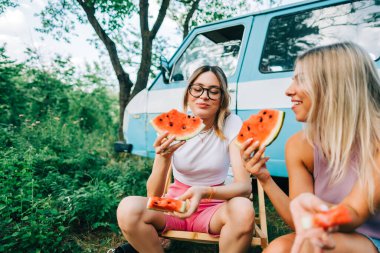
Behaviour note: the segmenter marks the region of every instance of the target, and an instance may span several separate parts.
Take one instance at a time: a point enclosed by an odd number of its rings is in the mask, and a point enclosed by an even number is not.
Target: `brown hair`
[[[189,97],[188,89],[190,85],[192,85],[195,80],[202,74],[206,72],[210,72],[214,73],[217,78],[219,82],[221,91],[220,106],[219,110],[217,111],[214,123],[214,129],[217,136],[223,140],[226,139],[222,131],[224,123],[226,118],[230,113],[229,107],[230,101],[230,96],[228,92],[228,87],[227,78],[225,74],[221,68],[217,66],[212,66],[207,65],[199,67],[195,70],[188,80],[188,85],[185,91],[183,102],[183,108],[186,113],[188,105],[188,95]]]

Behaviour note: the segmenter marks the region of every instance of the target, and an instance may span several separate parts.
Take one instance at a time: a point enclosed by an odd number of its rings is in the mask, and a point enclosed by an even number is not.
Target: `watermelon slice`
[[[180,212],[182,213],[186,211],[186,201],[183,201],[175,199],[162,197],[149,197],[147,204],[147,208],[149,209],[161,211],[166,212]]]
[[[349,211],[346,207],[342,205],[338,205],[326,211],[322,211],[315,214],[311,217],[310,216],[306,217],[303,217],[302,221],[302,225],[304,229],[307,229],[313,227],[320,227],[326,230],[328,228],[348,223],[352,221],[352,218]]]
[[[236,143],[240,148],[246,140],[253,137],[253,143],[259,141],[261,147],[267,146],[271,144],[275,140],[279,133],[282,127],[285,115],[286,114],[282,111],[270,109],[265,109],[260,111],[255,115],[251,115],[247,120],[243,122],[243,125],[236,139]]]
[[[197,135],[205,126],[200,118],[195,116],[191,116],[180,112],[175,109],[173,109],[168,112],[161,114],[152,119],[151,123],[155,130],[160,134],[168,130],[170,136],[176,136],[175,140],[179,141],[183,140],[187,140]]]

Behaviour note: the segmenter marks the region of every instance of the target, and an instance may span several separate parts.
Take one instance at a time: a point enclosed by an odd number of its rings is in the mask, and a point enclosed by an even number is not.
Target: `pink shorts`
[[[190,231],[197,232],[209,233],[209,224],[211,219],[213,215],[217,210],[225,201],[223,200],[216,200],[212,199],[210,200],[201,200],[201,201],[196,212],[191,215],[190,217],[183,219],[173,216],[165,215],[166,219],[166,225],[163,232],[170,230]],[[186,185],[176,180],[169,187],[168,193],[164,196],[173,198],[177,197],[183,194],[190,186]]]

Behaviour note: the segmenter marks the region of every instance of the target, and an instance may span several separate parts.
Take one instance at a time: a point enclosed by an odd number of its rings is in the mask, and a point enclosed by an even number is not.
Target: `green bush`
[[[145,183],[150,172],[151,160],[130,156],[119,158],[113,154],[112,145],[117,130],[116,115],[117,102],[101,84],[101,79],[89,74],[76,78],[70,63],[62,58],[57,59],[58,65],[49,72],[28,63],[16,64],[5,55],[5,50],[0,47],[0,226],[0,252],[84,252],[76,239],[76,235],[101,232],[119,233],[116,220],[116,208],[121,199],[128,195],[145,195]],[[87,88],[94,79],[97,83],[95,87]]]

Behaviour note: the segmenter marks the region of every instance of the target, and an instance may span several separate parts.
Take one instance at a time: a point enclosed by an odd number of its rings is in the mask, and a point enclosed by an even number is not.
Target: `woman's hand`
[[[313,215],[319,212],[328,210],[328,207],[325,202],[324,202],[311,193],[302,193],[292,201],[291,200],[290,206],[291,212],[296,231],[296,237],[292,248],[291,253],[299,253],[305,240],[309,240],[315,252],[322,252],[323,249],[331,249],[335,248],[335,243],[329,233],[337,228],[331,228],[327,231],[322,228],[318,227],[314,227],[312,223]]]
[[[180,196],[177,198],[180,200],[186,201],[188,205],[187,210],[185,213],[181,213],[175,212],[174,215],[180,218],[186,218],[191,216],[197,209],[201,200],[205,194],[207,194],[210,187],[198,186],[193,186],[188,189]]]
[[[181,141],[177,143],[173,144],[174,140],[175,140],[175,136],[172,136],[168,138],[169,134],[170,133],[166,132],[163,134],[158,136],[153,145],[155,149],[157,155],[158,155],[164,158],[171,158],[172,154],[181,146],[185,143],[185,141]]]
[[[240,151],[241,153],[242,161],[244,168],[259,180],[260,182],[265,183],[270,177],[269,171],[267,170],[265,162],[266,163],[269,159],[269,157],[263,157],[265,149],[265,147],[259,149],[259,142],[252,143],[253,139],[251,138],[247,140],[246,140],[242,146]]]

